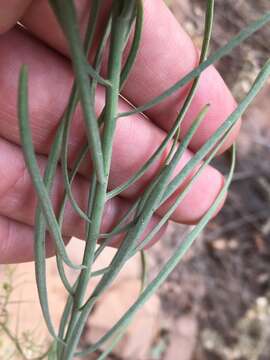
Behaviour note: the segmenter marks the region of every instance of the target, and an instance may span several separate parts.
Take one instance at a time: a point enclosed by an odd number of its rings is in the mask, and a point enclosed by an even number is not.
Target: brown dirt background
[[[269,261],[270,249],[269,245],[270,197],[269,147],[270,139],[270,85],[268,84],[245,115],[243,129],[238,142],[238,163],[235,177],[226,206],[214,222],[210,225],[202,238],[191,251],[190,258],[174,272],[162,293],[165,309],[171,308],[174,316],[178,311],[194,315],[198,323],[197,341],[193,355],[193,360],[213,359],[270,360],[269,335]],[[270,28],[266,27],[216,66],[238,100],[242,98],[263,63],[269,58],[270,48]],[[227,1],[217,0],[216,5],[216,17],[213,34],[212,50],[223,44],[246,24],[270,8],[270,4],[268,0],[251,1]],[[171,1],[170,6],[175,15],[193,37],[195,42],[201,43],[204,1]],[[168,286],[174,294],[177,287],[182,288],[178,298],[165,291]],[[222,169],[226,162],[225,158],[222,165],[219,159],[218,164]]]

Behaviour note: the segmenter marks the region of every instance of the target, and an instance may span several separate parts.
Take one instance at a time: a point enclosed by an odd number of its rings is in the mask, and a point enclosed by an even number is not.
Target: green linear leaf
[[[89,96],[90,92],[90,85],[88,79],[88,73],[86,70],[85,62],[86,62],[82,44],[81,43],[73,1],[53,0],[49,0],[62,26],[69,43],[72,60],[76,77],[76,81],[78,87],[83,110],[89,144],[92,150],[92,157],[94,165],[94,168],[97,174],[98,180],[100,183],[104,183],[105,179],[104,174],[103,153],[102,151],[101,142],[98,125],[93,104]]]
[[[137,3],[136,9],[137,13],[135,26],[134,35],[130,51],[128,57],[121,73],[120,82],[121,86],[119,87],[122,88],[123,87],[134,64],[136,59],[139,48],[142,33],[143,23],[143,5],[142,0],[138,0]]]
[[[64,127],[63,142],[61,156],[61,160],[63,177],[65,186],[66,193],[73,208],[78,215],[87,222],[91,222],[91,221],[87,214],[81,209],[73,195],[71,184],[69,179],[68,164],[68,142],[71,123],[73,114],[75,110],[78,100],[78,94],[76,85],[74,85],[71,94],[70,101],[64,116],[64,120],[65,124]]]
[[[238,106],[235,110],[227,119],[216,131],[211,137],[200,149],[193,157],[184,167],[181,171],[170,183],[167,188],[162,201],[159,206],[163,203],[176,191],[179,186],[183,181],[209,152],[218,142],[222,138],[226,132],[232,128],[240,118],[254,99],[258,93],[262,88],[270,75],[270,60],[268,60],[263,67],[256,79],[250,90],[244,99],[240,102]]]
[[[36,283],[38,291],[39,299],[44,319],[50,333],[54,338],[58,338],[55,332],[53,323],[51,319],[48,301],[48,295],[46,281],[46,254],[45,250],[46,228],[46,222],[39,204],[36,211],[35,222],[35,240],[34,244],[35,260],[35,265]],[[48,164],[44,176],[44,184],[46,187],[48,192],[50,194],[56,169],[61,147],[63,131],[63,125],[61,124],[58,129],[55,138],[48,161]]]
[[[209,56],[207,60],[202,63],[196,68],[167,90],[147,103],[133,110],[119,114],[118,117],[123,117],[138,113],[141,113],[149,109],[158,104],[179,89],[197,77],[208,67],[228,54],[236,47],[257,31],[267,24],[270,20],[270,12],[268,12],[263,16],[250,24],[241,31],[234,37],[224,46],[217,50],[213,55]]]
[[[170,141],[174,136],[179,129],[190,106],[195,95],[198,85],[199,79],[199,75],[193,83],[191,88],[171,130],[169,132],[158,148],[154,153],[140,169],[127,181],[121,185],[114,189],[110,191],[107,195],[107,199],[110,199],[118,195],[128,188],[141,178],[151,166],[154,162],[165,150]],[[205,27],[204,40],[202,46],[200,60],[200,64],[206,59],[208,53],[211,36],[212,32],[214,12],[214,0],[209,0],[207,4],[207,9],[205,19]]]
[[[152,239],[158,232],[162,227],[170,218],[171,216],[183,200],[187,194],[191,191],[193,185],[197,179],[208,165],[218,153],[231,131],[228,131],[224,136],[221,142],[217,145],[197,171],[192,177],[188,184],[182,192],[178,195],[173,204],[166,212],[162,217],[160,221],[149,233],[145,238],[137,247],[131,254],[130,256],[134,256],[137,251],[141,251]]]
[[[25,159],[26,164],[36,190],[40,205],[42,207],[43,213],[52,236],[54,239],[59,254],[67,265],[75,269],[81,269],[81,266],[73,263],[69,258],[66,251],[65,246],[51,203],[46,187],[44,185],[42,178],[40,174],[38,165],[36,160],[28,118],[28,75],[26,66],[22,66],[20,73],[19,88],[19,100],[18,98],[19,107],[18,111],[20,132]]]
[[[210,208],[197,225],[190,232],[182,243],[174,250],[172,255],[159,272],[158,274],[145,289],[137,300],[113,327],[98,341],[93,345],[80,352],[76,353],[76,356],[84,356],[95,351],[121,328],[130,322],[131,319],[141,307],[165,281],[170,274],[179,263],[197,237],[209,222],[223,200],[226,194],[232,179],[235,166],[235,147],[233,147],[232,156],[232,162],[230,172],[227,180],[212,206]]]

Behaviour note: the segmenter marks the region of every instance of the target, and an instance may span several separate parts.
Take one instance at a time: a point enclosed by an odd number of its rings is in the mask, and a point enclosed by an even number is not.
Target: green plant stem
[[[235,152],[233,152],[232,167],[227,181],[223,189],[210,209],[198,224],[191,232],[172,257],[156,278],[149,284],[139,299],[113,328],[96,344],[90,348],[89,348],[87,352],[82,352],[81,354],[92,352],[108,339],[122,326],[127,322],[130,321],[130,318],[145,301],[157,288],[166,278],[170,272],[177,264],[191,245],[197,236],[199,234],[209,221],[224,197],[232,178],[232,176],[235,160]],[[244,100],[240,104],[238,108],[225,122],[217,131],[206,144],[204,150],[208,150],[205,155],[207,155],[213,146],[223,138],[232,128],[234,124],[244,111],[248,105],[257,94],[264,84],[270,75],[270,59],[264,66],[254,83],[254,84]],[[110,281],[111,271],[109,275],[106,274],[102,277],[105,278],[105,286],[101,283],[102,287],[98,283],[98,285],[94,292],[94,296],[99,296],[102,292],[109,281]],[[120,264],[112,262],[110,266],[114,269]],[[92,301],[90,297],[88,301]]]
[[[182,107],[171,129],[156,151],[154,153],[140,169],[127,181],[116,188],[110,191],[107,195],[108,199],[112,198],[118,195],[128,188],[141,178],[151,166],[154,162],[163,152],[166,148],[170,141],[175,135],[180,128],[182,123],[195,95],[198,85],[200,74],[195,79],[188,94]],[[201,51],[200,59],[199,63],[202,64],[206,60],[209,49],[213,25],[214,11],[214,0],[210,0],[207,5],[207,9],[205,17],[205,25],[204,38]]]
[[[74,112],[79,99],[78,96],[78,92],[76,84],[74,84],[71,94],[70,99],[65,116],[65,122],[63,138],[62,152],[61,155],[62,171],[64,180],[65,188],[67,194],[71,204],[76,213],[85,221],[90,222],[90,220],[83,210],[79,206],[73,195],[71,185],[69,180],[68,163],[68,142],[71,123]]]
[[[129,323],[138,310],[151,296],[160,286],[166,279],[172,271],[179,263],[201,231],[203,230],[225,197],[227,190],[231,182],[235,165],[235,147],[232,153],[232,162],[230,172],[227,180],[212,206],[210,208],[200,221],[187,236],[183,243],[182,243],[174,250],[172,255],[155,278],[147,286],[138,299],[121,318],[97,343],[82,351],[75,354],[78,356],[84,356],[95,351],[99,348],[117,332],[121,328]]]
[[[140,203],[138,207],[138,211],[139,215],[143,210],[147,202],[151,201],[150,196],[155,197],[154,193],[159,193],[159,183],[161,182],[165,189],[166,187],[166,183],[164,183],[164,176],[167,176],[167,182],[180,161],[184,153],[188,147],[194,135],[203,121],[209,109],[209,104],[207,104],[199,113],[193,122],[190,128],[181,144],[175,145],[173,144],[172,148],[176,147],[173,155],[170,150],[170,152],[165,162],[165,164],[162,168],[159,174],[156,178],[144,193],[141,199]],[[164,175],[166,171],[169,175]]]
[[[155,206],[160,200],[164,191],[165,191],[166,183],[169,179],[173,170],[177,164],[177,162],[183,153],[191,138],[187,138],[185,142],[181,145],[173,163],[166,166],[166,164],[162,172],[164,173],[155,186],[155,191],[148,196],[147,197],[147,203],[145,200],[145,207],[143,212],[133,226],[129,231],[112,261],[110,266],[111,270],[105,273],[94,291],[93,296],[97,297],[101,295],[106,289],[117,275],[127,258],[136,241],[144,231],[153,214],[153,210]],[[209,1],[206,16],[206,24],[205,39],[201,59],[203,61],[207,53],[212,28],[213,16],[213,1]],[[179,118],[182,120],[190,105],[196,90],[198,80],[196,80],[192,87],[192,88],[180,114]]]
[[[28,74],[26,66],[22,66],[19,85],[19,123],[20,133],[24,150],[25,160],[33,182],[35,186],[38,198],[49,229],[54,239],[59,253],[67,265],[75,269],[79,269],[82,267],[72,263],[69,258],[66,252],[64,242],[55,216],[47,190],[43,182],[36,159],[32,139],[28,116]]]
[[[119,114],[118,117],[125,117],[133,114],[140,113],[144,112],[149,109],[160,103],[175,92],[198,76],[211,65],[230,53],[230,52],[253,34],[270,22],[270,12],[268,11],[265,15],[250,24],[243,29],[224,46],[220,48],[206,60],[176,83],[171,87],[158,96],[147,103],[133,110]]]
[[[124,85],[133,66],[136,59],[140,43],[142,33],[143,25],[143,4],[142,0],[137,0],[136,13],[136,20],[134,34],[133,40],[130,51],[125,64],[121,73],[120,82],[120,89],[122,89]]]
[[[94,258],[95,247],[99,236],[102,217],[104,211],[111,159],[113,138],[116,124],[116,117],[118,105],[118,100],[120,84],[121,66],[121,62],[125,41],[125,35],[127,31],[127,20],[118,14],[120,5],[114,1],[115,14],[113,14],[109,62],[108,71],[108,78],[111,84],[106,90],[106,104],[104,114],[104,126],[102,140],[102,146],[104,165],[105,183],[97,183],[93,204],[93,212],[91,217],[92,223],[88,225],[88,230],[83,260],[83,264],[87,267],[80,274],[77,288],[74,297],[74,303],[69,328],[67,332],[66,342],[67,344],[64,352],[63,359],[71,359],[75,350],[76,346],[75,342],[79,340],[75,336],[78,331],[77,324],[82,321],[82,313],[81,308],[91,272],[91,268]],[[132,2],[129,8],[133,8]]]
[[[52,336],[56,337],[53,325],[50,316],[48,301],[46,282],[45,244],[46,225],[41,208],[39,204],[36,214],[35,223],[35,268],[39,298],[45,321]],[[67,113],[71,116],[74,111],[78,101],[77,96],[77,91],[74,84],[66,114],[61,121],[56,134],[55,137],[48,160],[48,164],[44,176],[44,184],[46,187],[49,194],[53,183],[53,178],[55,174],[62,142],[65,124],[68,120]],[[94,0],[92,5],[91,16],[90,14],[89,24],[86,35],[85,44],[86,51],[88,52],[93,40],[92,28],[95,28],[95,19],[97,16],[100,6],[98,1]],[[71,288],[65,274],[64,268],[62,262],[61,256],[56,252],[58,270],[62,281],[67,290],[70,292]],[[64,209],[67,197],[65,194],[65,200],[63,201],[62,208],[60,212],[59,226],[61,229],[61,224],[63,220]]]
[[[110,266],[111,268],[110,272],[105,273],[94,291],[93,296],[99,297],[106,289],[117,275],[120,270],[127,259],[136,242],[142,234],[153,215],[154,212],[157,205],[161,200],[166,188],[166,185],[190,141],[204,117],[208,109],[208,104],[202,111],[192,126],[188,134],[174,155],[172,161],[168,164],[164,166],[157,178],[150,187],[149,193],[146,191],[140,204],[143,208],[140,215],[128,232],[120,247],[112,261]],[[196,88],[196,83],[191,97],[192,98]],[[191,102],[191,98],[189,102],[189,106]]]
[[[250,90],[246,96],[239,104],[237,108],[233,112],[216,131],[213,135],[200,149],[193,157],[185,166],[181,171],[169,184],[166,190],[161,203],[158,205],[160,206],[174,193],[182,182],[192,171],[209,152],[221,139],[227,131],[231,129],[234,126],[244,113],[255,97],[262,88],[270,75],[270,60],[268,60],[263,67],[256,79]]]
[[[51,5],[55,10],[56,15],[58,18],[69,41],[68,41],[75,74],[80,96],[85,122],[89,144],[92,150],[92,159],[94,164],[94,168],[97,175],[98,182],[105,183],[103,154],[102,153],[101,142],[98,125],[92,101],[89,97],[90,91],[90,85],[88,79],[89,72],[86,66],[87,62],[81,42],[77,23],[73,1],[55,0],[50,0]],[[91,75],[95,77],[93,73]]]
[[[48,297],[46,281],[46,253],[45,249],[46,233],[46,222],[40,205],[39,204],[36,211],[35,222],[35,240],[34,244],[35,260],[35,269],[36,281],[40,303],[44,319],[51,335],[56,339],[56,335],[53,324],[51,319],[48,301]],[[63,124],[62,121],[58,129],[51,150],[48,160],[48,164],[45,172],[43,180],[47,190],[50,195],[50,193],[52,188],[54,175],[55,175],[57,164],[59,157],[61,147],[63,132]],[[56,255],[60,263],[62,259],[56,251],[57,255]]]
[[[111,23],[111,16],[110,16],[99,43],[95,57],[94,62],[94,68],[99,72],[101,65],[103,52],[110,33]],[[88,35],[91,30],[93,31],[93,24],[96,24],[97,18],[97,9],[100,5],[100,1],[94,0],[92,5],[89,24],[86,34],[85,46],[87,53],[89,50],[93,36]],[[85,157],[88,151],[88,144],[85,144],[82,148],[75,162],[70,178],[65,180],[66,186],[70,188],[73,181],[81,163]],[[67,323],[68,318],[73,307],[73,292],[69,296],[67,302],[67,306],[66,306],[61,319],[59,333],[59,337],[62,338],[64,337],[64,330]],[[95,174],[92,178],[89,195],[88,208],[87,214],[84,215],[88,218],[90,218],[92,205],[94,198],[95,191],[97,182]],[[59,218],[60,225],[63,221],[64,211],[67,198],[68,188],[67,190],[62,203]],[[91,84],[91,95],[94,100],[97,83],[96,79],[92,79]],[[60,343],[57,350],[59,359],[62,356],[63,348]],[[65,173],[68,173],[67,166],[68,168],[67,161],[64,161],[62,166],[66,167],[63,173],[65,178]],[[102,125],[103,121],[103,117],[101,113],[99,120],[99,125]],[[65,274],[63,280],[64,285],[65,283]],[[91,18],[93,13],[95,19]],[[61,267],[59,273],[61,277]],[[68,137],[68,129],[66,135]],[[62,146],[65,147],[65,142]],[[74,199],[75,203],[77,201]],[[73,291],[75,288],[73,286]]]
[[[88,317],[97,299],[93,297],[91,299],[87,304],[82,311],[79,312],[78,321],[76,321],[74,325],[71,323],[73,326],[72,331],[69,333],[68,331],[68,337],[66,346],[64,349],[63,356],[61,353],[61,359],[66,360],[71,360],[74,358],[74,354],[78,345],[83,330]],[[71,317],[74,316],[72,312]]]
[[[202,71],[227,54],[243,41],[270,21],[270,11],[248,26],[215,53],[207,58],[213,23],[214,7],[214,0],[207,0],[207,9],[205,17],[204,37],[199,66],[167,90],[149,102],[130,111],[118,114],[118,104],[120,93],[136,59],[142,34],[143,16],[143,0],[112,0],[112,6],[109,10],[108,20],[98,44],[93,65],[88,64],[88,52],[94,48],[93,43],[96,33],[99,11],[104,1],[92,0],[90,14],[84,44],[81,42],[80,31],[73,0],[49,0],[61,27],[67,39],[75,76],[75,80],[65,113],[60,123],[49,155],[47,168],[42,179],[35,156],[28,116],[27,71],[25,67],[21,69],[19,88],[19,112],[21,140],[26,162],[39,199],[35,222],[35,238],[36,274],[39,296],[44,318],[50,332],[55,339],[54,343],[55,347],[49,355],[60,360],[72,360],[88,317],[96,302],[111,284],[127,261],[151,241],[160,229],[168,220],[187,194],[200,174],[212,160],[226,140],[238,119],[244,112],[270,75],[270,60],[266,63],[249,92],[236,109],[205,144],[196,153],[177,175],[173,177],[176,168],[184,152],[205,115],[208,105],[201,112],[179,145],[179,137],[182,123],[194,98]],[[150,158],[129,180],[108,192],[108,183],[111,165],[113,143],[117,118],[147,111],[193,80],[191,88],[171,129],[159,147]],[[235,146],[232,152],[232,164],[229,176],[215,202],[199,222],[176,249],[156,277],[147,286],[145,259],[141,252],[142,268],[142,291],[139,297],[131,307],[113,327],[95,344],[76,354],[81,355],[93,352],[106,341],[113,340],[106,351],[98,359],[105,359],[114,345],[119,339],[137,311],[165,280],[209,221],[224,198],[232,178],[235,162]],[[110,199],[121,194],[144,175],[157,158],[168,149],[168,154],[157,175],[117,224],[109,233],[101,234],[101,225],[106,203]],[[50,315],[46,282],[45,245],[47,229],[52,236],[56,246],[57,265],[60,278],[69,295],[61,320],[57,338]],[[82,264],[78,266],[72,263],[67,255],[62,234],[62,228],[67,200],[69,200],[76,213],[84,220],[86,240]],[[68,156],[68,147],[72,121],[78,102],[82,103],[87,139],[87,143],[69,171]],[[81,163],[88,152],[92,156],[93,168],[89,185],[88,202],[85,210],[80,207],[73,194],[72,184]],[[64,180],[65,192],[58,217],[55,216],[50,194],[60,154]],[[193,176],[176,200],[138,246],[138,241],[142,236],[155,212],[183,183],[190,174]],[[92,271],[93,265],[98,257],[114,236],[123,233],[124,239],[109,265],[96,271]],[[105,87],[105,106],[98,119],[95,112],[95,103],[98,83]],[[64,263],[81,271],[74,284],[70,284],[66,275]],[[91,277],[103,275],[87,301],[86,294]],[[135,25],[129,53],[122,69],[123,53],[135,20]],[[101,74],[101,67],[103,60],[108,61],[107,80]],[[102,237],[106,240],[97,248],[97,243]],[[107,48],[108,38],[110,42],[107,58]],[[167,148],[172,139],[171,149]]]
[[[89,216],[79,206],[76,200],[73,196],[71,186],[69,179],[68,170],[68,142],[70,127],[72,119],[73,114],[78,101],[78,92],[77,87],[73,86],[72,92],[67,109],[66,118],[66,123],[64,131],[62,153],[62,168],[65,185],[67,194],[74,209],[79,215],[81,217],[88,222],[90,222]],[[99,13],[102,1],[94,0],[92,3],[84,44],[86,54],[88,54],[93,42],[96,27]],[[111,25],[110,17],[103,33],[98,46],[95,57],[93,66],[97,74],[100,70],[102,60],[102,56],[109,34],[109,32]],[[97,82],[96,78],[92,78],[90,82],[91,98],[94,99]],[[82,147],[80,153],[84,153],[84,148],[90,147],[87,145]],[[101,125],[102,121],[99,121],[99,126]],[[76,97],[76,102],[72,99]]]
[[[134,256],[137,252],[142,250],[146,246],[149,244],[149,243],[162,227],[170,218],[174,212],[184,199],[186,195],[190,192],[194,183],[201,174],[202,172],[214,158],[225,142],[230,132],[229,130],[222,140],[214,150],[209,156],[207,160],[200,167],[197,172],[193,175],[191,180],[182,192],[178,195],[173,204],[166,212],[162,217],[159,223],[154,227],[140,244],[131,252],[130,257]]]
[[[72,103],[73,100],[75,107],[79,99],[73,99],[78,96],[78,92],[73,87],[70,102],[68,106],[66,115],[66,122],[63,139],[62,163],[63,175],[67,194],[74,209],[85,221],[89,222],[90,220],[88,216],[79,206],[73,195],[69,181],[67,161],[68,157],[68,139],[72,116],[74,112],[74,107]],[[133,40],[131,46],[131,48],[124,66],[121,72],[120,83],[120,89],[122,89],[136,59],[139,47],[140,40],[142,32],[143,16],[143,8],[142,1],[137,1],[137,14],[135,27]],[[93,67],[97,72],[100,71],[102,60],[102,55],[109,35],[109,31],[111,27],[111,17],[110,17],[102,35],[96,54]],[[97,82],[94,78],[91,82],[91,95],[94,99]],[[89,24],[93,24],[95,19],[96,23],[97,15],[96,7],[95,5],[92,17],[92,8],[91,11],[91,16]],[[101,126],[104,121],[104,109],[99,117],[99,125]],[[86,35],[86,50],[89,46],[89,40]],[[88,29],[86,34],[93,33],[92,29]]]

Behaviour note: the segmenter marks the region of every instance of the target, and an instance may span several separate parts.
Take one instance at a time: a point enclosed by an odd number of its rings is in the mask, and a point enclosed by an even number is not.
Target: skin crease
[[[31,4],[32,0],[0,0],[0,34],[6,32],[13,27],[16,23],[23,15],[26,11],[30,4]]]
[[[34,143],[40,167],[45,168],[46,158],[60,116],[66,105],[73,78],[65,41],[46,0],[24,1],[0,1],[0,54],[0,149],[0,172],[1,176],[0,193],[0,263],[29,261],[33,259],[33,233],[32,229],[36,200],[31,181],[25,167],[19,139],[16,103],[18,75],[20,66],[25,62],[29,67],[29,109]],[[198,63],[198,53],[189,37],[179,25],[161,0],[146,0],[145,5],[145,20],[141,46],[135,65],[122,93],[129,101],[138,106],[158,95],[192,69]],[[189,88],[185,87],[170,98],[147,112],[147,118],[136,115],[118,120],[115,137],[109,188],[113,189],[134,174],[156,149],[170,128]],[[194,118],[206,103],[211,103],[209,113],[197,132],[177,168],[176,174],[234,109],[236,103],[217,71],[212,66],[202,74],[198,91],[184,122],[181,134],[185,134]],[[209,165],[195,183],[191,191],[172,216],[172,220],[182,223],[196,223],[212,204],[223,184],[223,176]],[[109,231],[119,218],[129,207],[133,198],[137,196],[153,178],[166,154],[154,164],[140,181],[122,194],[108,203],[103,221],[103,231]],[[84,139],[84,131],[81,111],[79,107],[75,114],[70,143],[69,158],[70,164]],[[74,191],[82,208],[87,187],[87,179],[91,165],[88,158],[83,165],[75,182]],[[73,235],[83,237],[82,225],[77,226],[79,220],[69,204],[67,211],[67,218],[63,231],[66,239]],[[53,200],[56,207],[59,203],[62,192],[60,168],[53,192]],[[87,13],[85,9],[87,1],[78,1],[77,5],[82,29],[85,28]],[[98,87],[96,106],[96,110],[99,114],[104,102],[104,90]],[[158,211],[153,219],[152,226],[174,200],[174,194]],[[229,147],[236,137],[240,127],[240,120],[222,150]],[[119,104],[119,112],[128,111],[129,105],[121,98]],[[27,28],[27,32],[13,25],[19,19]],[[53,255],[53,246],[48,238],[48,255]],[[165,227],[155,239],[155,242],[164,232]],[[122,239],[117,238],[114,245]],[[106,16],[105,8],[102,17]]]

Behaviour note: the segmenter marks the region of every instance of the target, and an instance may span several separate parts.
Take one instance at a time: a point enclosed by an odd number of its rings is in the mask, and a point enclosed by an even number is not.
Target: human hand
[[[1,174],[0,187],[0,263],[22,262],[33,260],[33,228],[36,199],[33,187],[25,165],[19,137],[17,113],[17,95],[19,70],[22,64],[27,64],[29,68],[29,107],[34,143],[40,167],[44,169],[46,165],[46,159],[59,119],[65,108],[73,80],[72,70],[65,41],[46,0],[0,0],[0,96],[0,170]],[[141,47],[135,65],[122,93],[124,97],[137,106],[141,105],[159,94],[196,66],[198,59],[198,51],[161,0],[146,0],[145,5],[145,21]],[[187,87],[146,113],[148,118],[137,115],[119,119],[116,132],[109,186],[112,189],[127,180],[152,154],[166,135],[172,124],[187,91]],[[202,74],[198,91],[182,127],[181,136],[186,133],[193,119],[205,104],[210,103],[211,107],[203,123],[198,130],[177,169],[179,171],[183,166],[220,125],[235,108],[235,102],[226,86],[215,69],[211,67]],[[196,223],[212,204],[223,184],[223,176],[209,165],[195,183],[192,189],[172,216],[172,220],[181,223]],[[149,183],[162,164],[162,159],[151,167],[144,177],[122,195],[108,202],[102,226],[102,232],[108,231],[127,210],[138,192]],[[80,109],[77,109],[72,128],[72,139],[70,145],[70,164],[74,160],[74,156],[84,141],[84,131]],[[83,223],[68,205],[63,230],[65,238],[83,237]],[[89,161],[80,170],[74,184],[74,191],[81,206],[85,206],[89,172]],[[52,195],[56,209],[61,201],[63,190],[60,166]],[[80,20],[83,28],[87,18],[85,10],[88,1],[77,1]],[[159,218],[173,201],[173,196],[158,210],[152,222],[157,222]],[[100,112],[104,99],[103,89],[99,87],[97,95],[97,112]],[[240,125],[240,120],[222,150],[229,147],[237,135]],[[120,111],[129,111],[130,105],[121,98],[119,102]],[[48,237],[47,246],[48,255],[53,254],[53,245]],[[18,18],[27,29],[14,25]]]

